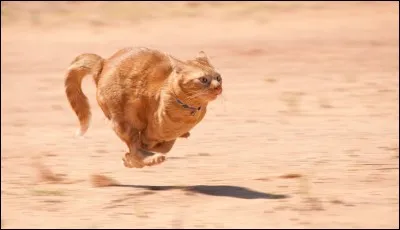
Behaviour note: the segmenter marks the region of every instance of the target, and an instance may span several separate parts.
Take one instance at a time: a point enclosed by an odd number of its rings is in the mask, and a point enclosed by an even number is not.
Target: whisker
[[[207,92],[207,90],[203,90],[201,91],[196,93],[190,96],[185,98],[186,101],[190,102],[194,99],[198,97],[206,94]]]

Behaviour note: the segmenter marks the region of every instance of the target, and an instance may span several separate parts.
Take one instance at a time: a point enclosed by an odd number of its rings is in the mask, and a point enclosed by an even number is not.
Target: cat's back
[[[116,72],[119,77],[124,78],[141,78],[149,80],[147,81],[156,80],[161,80],[168,76],[172,69],[168,56],[164,53],[157,50],[146,48],[141,48],[131,47],[129,48],[125,48],[118,51],[105,61],[103,68],[103,72]]]
[[[135,97],[148,95],[153,96],[158,95],[164,84],[168,78],[172,70],[172,67],[168,55],[157,50],[145,48],[125,48],[118,51],[109,58],[105,60],[98,85],[98,89],[103,92],[108,91],[108,92],[112,91],[119,95],[128,95],[131,97]]]

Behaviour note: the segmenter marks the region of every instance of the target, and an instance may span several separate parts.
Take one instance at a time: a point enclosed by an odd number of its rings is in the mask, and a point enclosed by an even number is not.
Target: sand
[[[390,228],[399,228],[399,96],[399,2],[285,3],[173,3],[169,5],[153,6],[143,3],[43,3],[2,3],[1,59],[1,228]],[[158,166],[139,169],[124,168],[121,159],[126,148],[109,126],[95,100],[95,88],[91,79],[84,79],[83,88],[92,106],[92,123],[84,139],[73,137],[79,123],[65,96],[63,83],[67,66],[78,54],[89,52],[108,57],[122,47],[141,46],[162,50],[182,59],[194,58],[200,50],[205,51],[223,76],[224,95],[211,104],[204,120],[193,129],[189,138],[179,140],[164,163]]]

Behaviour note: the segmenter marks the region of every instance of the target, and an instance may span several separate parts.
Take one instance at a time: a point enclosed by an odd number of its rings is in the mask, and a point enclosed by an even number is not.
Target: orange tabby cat
[[[129,152],[124,154],[123,161],[125,166],[131,168],[140,168],[162,163],[165,159],[165,154],[170,151],[178,137],[185,138],[189,137],[189,131],[204,118],[208,103],[216,99],[222,92],[222,80],[220,75],[210,63],[205,53],[201,51],[197,57],[191,60],[181,61],[167,54],[158,51],[145,48],[138,49],[132,48],[127,48],[119,51],[106,60],[95,54],[81,54],[71,64],[66,75],[65,84],[66,95],[72,108],[78,117],[80,122],[79,134],[82,135],[87,131],[91,114],[87,98],[83,93],[81,87],[81,80],[88,75],[92,75],[97,88],[97,101],[106,117],[112,122],[113,129],[119,137],[129,148]]]

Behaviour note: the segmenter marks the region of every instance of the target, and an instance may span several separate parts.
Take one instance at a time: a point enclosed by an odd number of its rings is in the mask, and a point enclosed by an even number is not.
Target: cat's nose
[[[222,87],[223,86],[219,85],[214,88],[214,89],[216,93],[217,95],[218,93],[218,95],[222,93]]]

